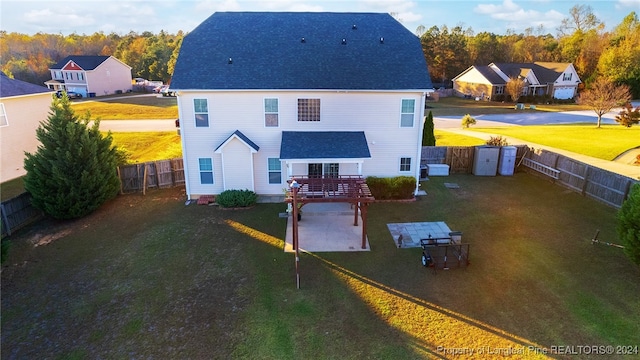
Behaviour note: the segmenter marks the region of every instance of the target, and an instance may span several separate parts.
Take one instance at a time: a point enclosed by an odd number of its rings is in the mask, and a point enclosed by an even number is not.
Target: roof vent
[[[230,57],[228,60],[228,64],[232,64],[233,63],[233,59]]]
[[[352,25],[352,30],[357,30],[357,25],[353,24],[355,25]]]
[[[380,43],[383,44],[384,42],[384,37],[380,37]]]
[[[346,42],[346,38],[343,38],[341,43],[342,45],[346,45],[347,41]]]
[[[303,36],[301,39],[301,43],[305,43],[306,41],[306,40]]]

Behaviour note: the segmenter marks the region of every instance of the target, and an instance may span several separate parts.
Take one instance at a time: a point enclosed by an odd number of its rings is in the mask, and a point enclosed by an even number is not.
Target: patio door
[[[323,177],[326,179],[337,179],[339,174],[339,163],[325,163],[323,169]],[[337,191],[337,182],[329,180],[325,181],[325,187],[324,191],[330,191],[334,192]]]
[[[323,174],[323,163],[308,163],[308,177],[310,178],[309,191],[314,192],[322,192],[322,184],[320,180]],[[317,180],[312,180],[310,179],[319,179]]]

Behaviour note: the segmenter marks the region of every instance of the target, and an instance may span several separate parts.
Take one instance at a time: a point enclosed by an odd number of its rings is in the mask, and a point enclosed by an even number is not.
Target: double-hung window
[[[264,98],[265,127],[278,127],[279,123],[278,116],[278,98]]]
[[[208,108],[207,99],[194,99],[194,103],[195,125],[197,127],[209,127],[209,121]]]
[[[213,163],[211,158],[198,158],[199,162],[200,182],[202,184],[214,184],[213,171]]]
[[[282,184],[282,179],[281,162],[279,158],[268,158],[268,178],[269,184]]]
[[[400,172],[410,172],[411,170],[411,158],[409,157],[403,157],[401,158],[400,159]]]
[[[0,103],[0,127],[8,126],[8,120],[4,105],[3,103]]]
[[[320,121],[320,99],[298,99],[298,121]]]
[[[400,127],[413,127],[414,125],[415,103],[415,99],[402,99],[401,112],[401,120]]]

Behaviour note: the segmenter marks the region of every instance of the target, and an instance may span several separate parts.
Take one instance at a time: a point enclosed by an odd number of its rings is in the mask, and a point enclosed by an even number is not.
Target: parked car
[[[176,93],[174,91],[170,90],[168,85],[164,85],[160,92],[162,95],[163,96],[172,96],[170,97],[176,96]]]
[[[80,93],[75,92],[71,91],[67,91],[66,93],[68,98],[71,99],[78,99],[83,97],[84,96]],[[61,98],[64,92],[63,90],[58,90],[56,94],[57,98]]]

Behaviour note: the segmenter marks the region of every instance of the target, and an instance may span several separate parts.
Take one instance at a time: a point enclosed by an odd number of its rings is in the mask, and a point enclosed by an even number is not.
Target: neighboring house
[[[52,91],[45,87],[10,78],[0,71],[0,150],[1,154],[0,161],[0,183],[17,178],[26,174],[24,167],[24,152],[35,153],[39,144],[36,138],[36,130],[41,122],[47,119],[52,99]]]
[[[291,176],[330,177],[349,175],[389,177],[403,175],[415,177],[418,184],[425,96],[432,87],[419,39],[388,14],[366,13],[323,13],[224,12],[213,14],[184,38],[170,87],[177,92],[187,194],[191,198],[218,193],[230,189],[248,189],[260,194],[281,194]]]
[[[497,95],[506,95],[505,86],[510,80],[518,78],[522,79],[525,84],[522,95],[547,95],[557,99],[571,99],[577,95],[577,89],[581,81],[572,63],[534,62],[535,63],[495,63],[485,66],[471,66],[453,79],[454,87],[454,95],[462,97],[479,97],[485,99],[495,99]]]
[[[61,90],[78,93],[85,97],[98,96],[128,92],[132,90],[132,82],[131,67],[112,56],[90,56],[72,55],[65,58],[49,69],[50,70],[52,79],[44,83],[52,90]]]

